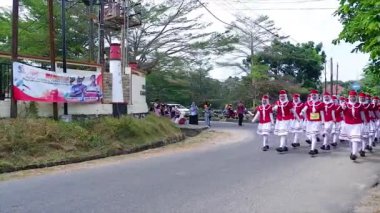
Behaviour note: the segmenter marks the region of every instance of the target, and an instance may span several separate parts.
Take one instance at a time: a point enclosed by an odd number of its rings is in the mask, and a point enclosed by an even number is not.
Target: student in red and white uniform
[[[362,136],[361,134],[362,140],[362,144],[361,148],[359,152],[361,156],[361,157],[365,157],[365,148],[366,148],[368,144],[369,136],[370,124],[369,126],[370,118],[370,104],[367,103],[366,96],[368,96],[364,93],[360,93],[359,96],[359,102],[361,105],[367,122],[363,122],[362,131]]]
[[[369,106],[367,107],[369,116],[368,121],[368,125],[369,131],[367,144],[365,148],[367,150],[372,151],[373,149],[373,143],[376,130],[376,122],[375,107],[372,103],[372,99],[371,95],[367,94],[366,97],[366,104]]]
[[[376,142],[378,141],[379,131],[380,123],[380,119],[379,102],[379,97],[375,96],[372,99],[373,110],[375,117],[375,129],[376,129],[374,137],[374,142]],[[373,143],[373,145],[374,147],[376,143]]]
[[[305,106],[303,110],[302,109],[303,114],[306,114],[307,124],[306,131],[307,137],[311,139],[311,149],[309,153],[311,156],[318,154],[318,150],[316,149],[317,137],[320,134],[321,128],[322,123],[324,123],[324,103],[320,101],[319,100],[318,90],[312,90],[311,93],[311,101],[308,101]]]
[[[295,114],[300,115],[299,117],[299,120],[294,117],[293,118],[291,128],[291,132],[294,133],[294,139],[292,145],[294,147],[298,147],[300,146],[299,139],[299,134],[303,132],[304,122],[304,118],[301,114],[300,116],[302,109],[304,108],[305,104],[301,102],[299,94],[293,94],[293,105]]]
[[[362,131],[363,123],[367,123],[365,115],[363,110],[363,106],[357,102],[357,92],[353,91],[349,91],[349,100],[347,103],[343,103],[342,106],[345,121],[344,130],[342,130],[341,135],[344,138],[348,140],[352,143],[351,149],[350,159],[356,161],[359,148],[359,144],[361,143],[362,139]]]
[[[343,112],[341,104],[340,106],[340,101],[338,100],[336,96],[332,96],[333,101],[335,106],[334,105],[335,117],[335,122],[334,127],[332,132],[333,138],[333,142],[331,145],[335,147],[337,144],[338,138],[340,134],[342,124],[344,119],[343,116]],[[339,99],[344,101],[346,99],[343,97],[339,97],[341,98]]]
[[[347,133],[343,131],[347,130],[346,129],[345,127],[345,123],[343,109],[342,107],[343,121],[342,120],[340,130],[339,137],[340,141],[343,142],[348,140],[347,135]],[[339,103],[341,107],[347,103],[348,103],[348,98],[347,98],[343,96],[341,96],[339,100]]]
[[[324,139],[323,144],[321,148],[323,150],[330,150],[329,140],[331,139],[331,136],[333,132],[334,125],[336,121],[335,116],[335,104],[333,103],[331,95],[327,92],[325,92],[323,96],[324,110],[324,116],[323,129]]]
[[[287,93],[284,89],[279,92],[279,100],[278,100],[273,108],[273,110],[277,112],[275,127],[274,134],[280,137],[280,145],[276,150],[279,152],[289,151],[286,145],[286,139],[288,135],[291,126],[291,122],[293,118],[299,119],[298,115],[295,115],[293,107],[293,102],[288,101]]]
[[[263,139],[263,145],[262,150],[266,152],[269,148],[268,141],[268,137],[270,134],[272,130],[272,126],[274,125],[274,121],[272,107],[269,103],[269,97],[265,94],[262,98],[262,104],[256,108],[256,114],[253,119],[252,122],[254,122],[259,119],[259,126],[258,124],[257,134],[262,135]]]

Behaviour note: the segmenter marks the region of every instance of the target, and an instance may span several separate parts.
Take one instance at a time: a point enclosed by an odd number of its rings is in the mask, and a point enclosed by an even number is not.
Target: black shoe
[[[320,149],[325,150],[326,150],[326,146],[324,145],[323,144],[320,148]]]
[[[292,145],[291,143],[292,147],[294,147],[295,148],[300,146],[300,143],[292,143]]]
[[[281,147],[277,147],[279,148],[276,148],[276,151],[281,153],[282,152],[285,150]]]
[[[320,138],[319,137],[316,138],[318,143],[319,141],[320,143]]]
[[[310,150],[309,153],[309,155],[313,155],[312,156],[316,154],[315,151],[316,150]]]
[[[311,144],[311,140],[306,140],[305,142],[310,145]]]
[[[366,150],[370,150],[370,146],[368,145],[366,145],[365,148]]]
[[[340,140],[341,143],[344,143],[346,141],[344,140]]]
[[[378,140],[378,138],[375,138],[374,141],[377,142]]]
[[[318,149],[314,149],[314,151],[317,155],[319,153]]]
[[[334,147],[338,146],[337,145],[337,143],[332,143],[331,145]]]
[[[365,151],[361,150],[359,152],[361,157],[365,157]]]
[[[372,147],[376,147],[376,143],[374,143],[373,142]]]
[[[288,149],[285,145],[283,148],[284,153],[285,152],[289,151],[288,150]]]
[[[268,145],[263,147],[262,146],[262,151],[266,151],[269,150],[269,146]]]
[[[370,151],[374,150],[373,149],[372,146],[369,146],[368,149]]]
[[[351,153],[350,158],[351,160],[355,161],[357,158],[357,156]]]
[[[324,139],[325,135],[325,134],[323,134],[322,136]]]
[[[331,149],[330,145],[327,145],[326,148],[326,150],[330,150]]]

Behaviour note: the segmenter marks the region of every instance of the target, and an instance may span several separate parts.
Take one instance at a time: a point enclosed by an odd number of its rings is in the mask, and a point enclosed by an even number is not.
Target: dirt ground
[[[357,205],[354,210],[355,213],[380,213],[380,186],[378,185],[368,191],[367,195],[362,198]]]

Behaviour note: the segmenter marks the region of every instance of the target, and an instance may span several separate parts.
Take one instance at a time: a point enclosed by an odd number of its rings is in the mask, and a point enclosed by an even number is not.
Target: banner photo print
[[[75,74],[53,72],[31,66],[16,62],[13,62],[13,92],[16,100],[46,102],[57,102],[80,103],[92,103],[101,101],[102,97],[102,76],[100,72],[82,71],[75,71]]]

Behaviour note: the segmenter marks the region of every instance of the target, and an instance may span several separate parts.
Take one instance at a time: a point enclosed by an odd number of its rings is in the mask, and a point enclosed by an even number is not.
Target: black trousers
[[[189,124],[196,125],[198,125],[198,115],[190,115],[189,118]]]
[[[244,115],[242,114],[238,114],[238,120],[239,126],[242,126],[243,119]]]

